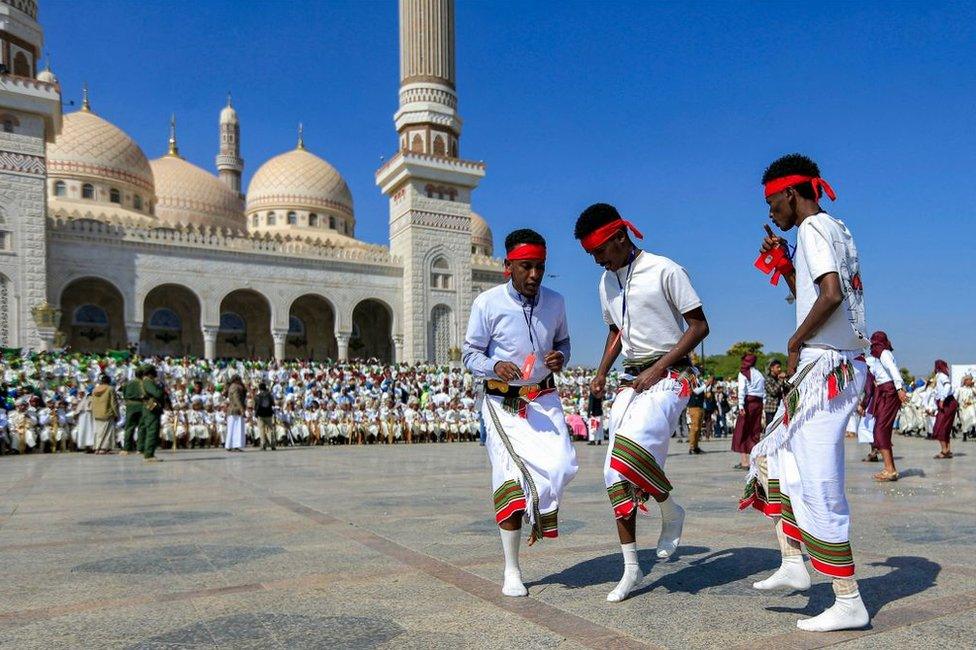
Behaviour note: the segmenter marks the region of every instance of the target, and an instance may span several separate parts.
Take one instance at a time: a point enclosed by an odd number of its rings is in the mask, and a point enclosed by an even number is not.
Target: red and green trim
[[[499,524],[517,513],[526,509],[526,499],[522,488],[519,482],[515,480],[509,480],[502,484],[494,493],[494,503],[496,515],[496,523]]]
[[[633,489],[633,484],[628,481],[620,481],[607,488],[609,498],[616,518],[621,519],[630,517],[635,510],[642,507],[647,498],[647,494],[643,491],[637,492]]]
[[[801,529],[797,524],[789,497],[785,494],[781,494],[783,529],[784,534],[805,546],[813,567],[818,571],[828,576],[840,578],[848,578],[854,576],[855,570],[852,552],[849,541],[839,542],[828,542],[820,539]]]
[[[548,538],[558,538],[558,509],[548,513],[542,513],[540,517],[540,525],[543,537]]]
[[[669,493],[673,488],[663,471],[651,454],[637,443],[618,434],[614,438],[614,444],[611,453],[610,467],[616,471],[633,484],[659,502],[667,499]]]

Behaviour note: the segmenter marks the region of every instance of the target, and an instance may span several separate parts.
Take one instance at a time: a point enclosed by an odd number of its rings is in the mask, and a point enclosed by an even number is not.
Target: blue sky
[[[759,179],[765,165],[783,152],[802,151],[817,160],[840,197],[828,209],[849,224],[862,254],[869,328],[887,330],[901,365],[928,372],[933,358],[976,363],[976,221],[971,197],[976,157],[976,11],[972,3],[743,3],[477,2],[458,0],[457,61],[463,156],[487,162],[489,172],[474,197],[474,208],[491,222],[498,250],[506,231],[529,225],[549,239],[551,286],[567,294],[576,362],[595,363],[604,338],[596,292],[598,271],[571,237],[578,211],[595,201],[612,202],[645,232],[644,248],[674,258],[689,270],[712,326],[705,353],[721,352],[737,340],[763,340],[768,349],[783,350],[795,318],[780,292],[751,266],[766,217]],[[375,186],[373,172],[397,145],[392,123],[398,80],[396,2],[386,1],[317,2],[46,0],[40,5],[47,46],[67,101],[79,103],[81,83],[88,81],[94,110],[135,137],[151,159],[165,153],[169,114],[177,113],[181,151],[190,161],[211,170],[217,145],[217,114],[230,90],[241,119],[245,182],[263,161],[294,146],[298,121],[304,121],[307,147],[336,166],[347,180],[356,202],[357,237],[374,242],[387,242],[387,202]]]

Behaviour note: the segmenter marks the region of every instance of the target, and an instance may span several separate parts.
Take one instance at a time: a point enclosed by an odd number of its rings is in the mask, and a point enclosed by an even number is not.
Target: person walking
[[[123,396],[125,411],[123,449],[119,455],[127,455],[134,450],[143,453],[144,441],[143,431],[139,426],[146,394],[143,385],[143,368],[137,368],[134,373],[134,378],[126,383],[123,388]]]

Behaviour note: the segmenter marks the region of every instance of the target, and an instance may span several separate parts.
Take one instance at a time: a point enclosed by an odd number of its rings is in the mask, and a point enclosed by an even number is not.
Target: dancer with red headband
[[[934,459],[948,459],[953,457],[950,447],[950,439],[958,407],[958,403],[953,394],[953,390],[949,376],[949,366],[944,360],[936,360],[934,365],[935,381],[935,397],[938,410],[933,428],[932,437],[940,442],[941,448],[940,453],[936,455]]]
[[[898,481],[899,475],[893,459],[892,436],[894,421],[901,407],[908,399],[898,366],[893,355],[893,348],[885,332],[877,331],[870,336],[870,353],[866,358],[869,374],[868,389],[858,409],[861,415],[869,414],[874,417],[872,450],[864,460],[871,462],[876,461],[879,453],[884,463],[884,469],[873,476],[876,481],[883,482]]]
[[[526,596],[518,558],[523,517],[531,524],[530,545],[539,539],[558,537],[557,517],[564,490],[579,469],[553,376],[570,360],[570,342],[563,296],[540,285],[545,274],[546,242],[535,230],[515,230],[505,238],[505,270],[511,281],[481,293],[473,302],[463,350],[464,364],[476,377],[486,382],[482,413],[487,433],[486,446],[491,464],[496,522],[500,530],[505,561],[503,595]]]
[[[636,533],[636,511],[646,511],[645,502],[652,497],[661,507],[662,527],[657,546],[657,558],[671,557],[680,542],[685,513],[670,494],[673,488],[663,470],[672,434],[697,382],[688,356],[709,333],[701,302],[685,270],[672,260],[638,249],[629,235],[642,239],[642,234],[611,205],[599,203],[585,209],[576,222],[575,236],[604,272],[598,285],[604,320],[609,329],[604,354],[590,387],[592,396],[603,398],[607,375],[620,353],[624,355],[621,389],[615,397],[609,416],[609,447],[604,469],[605,482],[614,514],[624,562],[623,577],[606,599],[611,602],[623,601],[644,579],[637,558]]]
[[[826,213],[819,204],[820,196],[836,197],[813,161],[803,155],[791,154],[774,161],[762,176],[770,218],[783,232],[798,228],[795,258],[789,260],[787,240],[774,236],[769,227],[760,252],[770,257],[775,250],[787,261],[779,268],[795,298],[797,327],[788,344],[789,390],[762,440],[752,449],[746,491],[739,507],[752,506],[774,519],[782,556],[781,566],[772,576],[753,585],[760,590],[809,588],[810,578],[802,559],[801,543],[805,546],[815,569],[833,578],[835,604],[817,616],[797,622],[797,627],[810,632],[861,628],[869,623],[869,615],[859,594],[849,536],[850,515],[844,487],[844,437],[847,420],[857,405],[867,372],[862,351],[867,344],[859,260],[851,233],[843,223]]]

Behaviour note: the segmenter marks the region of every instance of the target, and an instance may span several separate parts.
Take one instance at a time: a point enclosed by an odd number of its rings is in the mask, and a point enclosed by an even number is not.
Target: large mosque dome
[[[62,130],[47,150],[47,164],[49,191],[53,207],[66,214],[85,215],[107,220],[124,219],[143,221],[152,218],[155,201],[154,176],[148,160],[139,145],[122,130],[89,110],[86,99],[85,107],[81,110],[64,116]]]
[[[290,234],[310,236],[337,235],[353,238],[354,228],[353,200],[347,184],[337,170],[326,161],[304,149],[300,142],[297,148],[268,160],[254,174],[247,191],[247,215],[249,230],[265,232],[286,232]]]
[[[472,252],[479,255],[491,256],[493,253],[493,234],[486,220],[478,213],[473,211],[470,213],[471,225]]]
[[[245,221],[242,201],[235,192],[213,175],[176,155],[170,154],[150,162],[154,178],[157,198],[156,211],[157,218],[171,224],[179,223],[219,227],[237,231],[245,230]]]

